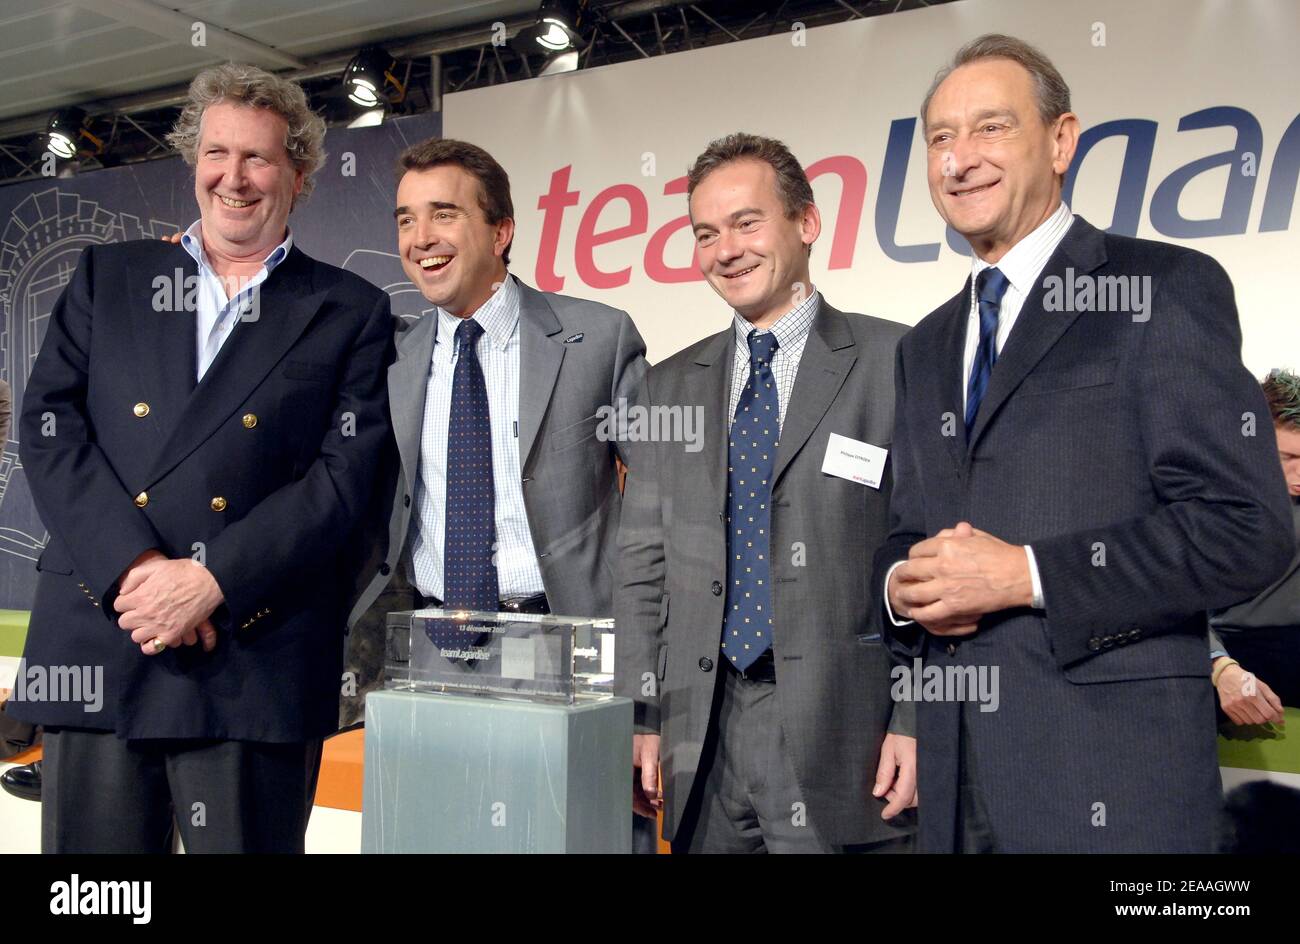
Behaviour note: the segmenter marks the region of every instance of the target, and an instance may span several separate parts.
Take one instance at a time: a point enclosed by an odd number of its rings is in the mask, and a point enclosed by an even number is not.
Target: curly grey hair
[[[188,165],[195,166],[202,118],[207,107],[223,102],[254,108],[266,108],[282,117],[287,123],[285,146],[293,165],[303,172],[303,184],[299,199],[306,199],[313,187],[313,175],[323,165],[326,155],[324,150],[325,122],[310,108],[305,92],[296,82],[276,76],[252,65],[229,63],[207,69],[197,75],[190,85],[188,100],[171,132],[166,135],[167,142],[181,154]]]

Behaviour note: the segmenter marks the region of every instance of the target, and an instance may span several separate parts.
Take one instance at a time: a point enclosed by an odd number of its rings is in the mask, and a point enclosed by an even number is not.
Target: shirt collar
[[[492,344],[500,351],[504,351],[514,334],[519,320],[519,290],[514,278],[508,274],[498,288],[471,317],[480,324]],[[437,311],[441,326],[453,334],[462,319],[438,307]]]
[[[201,235],[201,219],[193,222],[181,237],[181,245],[202,269],[212,270],[204,251]],[[287,256],[293,247],[293,236],[291,230],[286,229],[286,238],[272,250],[262,262],[268,276]]]
[[[995,264],[1021,296],[1027,297],[1034,282],[1068,230],[1074,218],[1068,206],[1062,201],[1053,213],[1034,230],[1017,243]],[[972,252],[972,284],[981,271],[994,265]]]
[[[812,293],[803,301],[781,317],[769,328],[759,334],[770,332],[775,335],[777,340],[777,350],[788,349],[797,342],[805,338],[810,329],[817,311],[820,295],[814,286]],[[733,325],[737,347],[748,352],[748,336],[755,328],[740,313],[733,310]]]

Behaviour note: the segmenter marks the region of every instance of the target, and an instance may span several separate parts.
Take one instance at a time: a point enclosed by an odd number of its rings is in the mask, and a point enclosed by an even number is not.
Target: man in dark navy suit
[[[938,77],[923,107],[931,196],[942,217],[972,244],[971,274],[964,287],[901,340],[898,353],[891,538],[875,557],[889,643],[908,670],[959,682],[917,705],[919,846],[923,852],[1213,852],[1222,809],[1205,613],[1252,596],[1281,575],[1293,552],[1292,524],[1267,405],[1240,357],[1241,337],[1230,279],[1215,261],[1190,249],[1103,233],[1069,212],[1061,192],[1080,134],[1065,81],[1042,53],[1011,37],[990,35],[968,43]],[[988,681],[1000,689],[993,702],[977,704],[961,693]]]
[[[336,727],[348,574],[342,553],[368,499],[387,427],[384,377],[393,335],[387,295],[357,277],[310,258],[294,245],[287,218],[321,163],[324,128],[299,87],[255,68],[227,64],[198,75],[171,140],[194,167],[200,216],[178,245],[143,241],[88,248],[54,310],[28,385],[22,412],[22,458],[50,541],[43,555],[14,715],[46,726],[41,846],[48,852],[144,852],[170,849],[174,817],[188,852],[302,851],[324,736]]]

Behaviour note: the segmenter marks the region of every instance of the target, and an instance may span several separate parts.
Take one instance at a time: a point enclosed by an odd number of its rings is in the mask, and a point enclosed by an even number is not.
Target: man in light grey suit
[[[738,133],[711,144],[690,170],[688,196],[701,271],[734,312],[733,324],[650,369],[627,434],[632,438],[639,418],[663,432],[662,417],[700,416],[704,435],[685,441],[632,442],[620,538],[620,568],[615,598],[617,690],[636,702],[634,808],[646,817],[664,809],[664,834],[676,852],[770,852],[901,851],[907,848],[915,786],[910,706],[891,702],[888,657],[878,636],[870,637],[869,561],[888,533],[893,353],[905,326],[833,309],[809,283],[809,254],[821,227],[806,174],[782,143]]]
[[[602,420],[622,399],[634,398],[645,369],[643,342],[627,313],[597,303],[536,291],[506,272],[514,227],[508,176],[485,150],[460,140],[434,139],[409,147],[401,156],[395,215],[401,261],[408,276],[435,308],[401,334],[388,378],[395,449],[374,521],[388,524],[362,574],[367,583],[351,613],[351,665],[359,670],[357,699],[344,702],[343,723],[359,718],[364,692],[379,685],[386,613],[428,605],[590,616],[611,614],[614,550],[621,500],[612,437],[603,434]]]

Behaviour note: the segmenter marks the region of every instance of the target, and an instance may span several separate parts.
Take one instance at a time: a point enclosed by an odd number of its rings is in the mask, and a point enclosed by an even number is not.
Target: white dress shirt
[[[497,291],[471,317],[484,328],[475,348],[483,371],[491,424],[498,588],[501,599],[534,595],[545,591],[523,499],[518,433],[520,365],[520,293],[513,277],[507,276]],[[417,522],[410,539],[411,583],[425,596],[443,599],[447,442],[457,347],[454,334],[462,320],[438,307],[424,316],[439,319],[427,383],[415,501]]]
[[[1009,282],[1001,301],[995,338],[995,350],[999,356],[1017,320],[1025,300],[1032,291],[1044,267],[1065,236],[1075,218],[1063,201],[1046,220],[1013,247],[996,263],[987,262],[973,252],[970,285],[970,300],[962,367],[963,416],[965,411],[970,375],[979,344],[980,326],[976,280],[981,271],[995,265]],[[1032,547],[1025,545],[1031,579],[1034,607],[1041,609],[1045,606],[1040,577]],[[889,602],[887,589],[893,572],[903,561],[894,564],[887,573],[885,584],[885,606],[890,619],[896,625],[906,625],[913,621],[896,619]]]
[[[770,364],[777,387],[778,399],[778,429],[783,428],[783,422],[804,348],[818,309],[820,296],[816,289],[801,303],[778,319],[770,328],[758,331],[759,335],[770,333],[776,335],[777,347]],[[751,356],[748,337],[754,327],[737,312],[732,311],[735,342],[727,418],[729,426],[734,423],[735,412],[745,385],[749,377]]]
[[[292,233],[287,231],[285,239],[263,260],[263,267],[252,277],[241,282],[240,289],[234,296],[228,298],[224,281],[209,265],[203,247],[201,232],[201,220],[196,220],[182,236],[181,245],[198,264],[196,353],[197,381],[201,380],[238,323],[254,291],[287,256],[293,245]],[[259,312],[249,316],[260,316]]]

